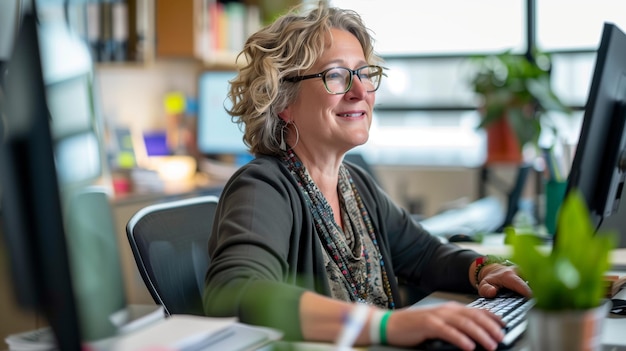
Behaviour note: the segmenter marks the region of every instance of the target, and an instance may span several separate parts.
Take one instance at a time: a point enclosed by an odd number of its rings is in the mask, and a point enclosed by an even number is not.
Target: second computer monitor
[[[596,229],[611,229],[620,233],[620,247],[626,247],[626,206],[621,205],[621,200],[626,172],[626,131],[624,127],[626,118],[626,34],[613,23],[605,23],[597,56],[579,140],[568,181],[567,193],[577,188],[584,197],[591,215],[591,219]]]
[[[232,104],[228,98],[228,94],[230,86],[230,80],[234,79],[236,75],[236,71],[206,71],[201,74],[198,81],[198,123],[197,138],[198,148],[201,153],[208,156],[223,155],[232,155],[239,156],[248,154],[247,148],[243,141],[243,133],[238,124],[234,123],[227,110]]]

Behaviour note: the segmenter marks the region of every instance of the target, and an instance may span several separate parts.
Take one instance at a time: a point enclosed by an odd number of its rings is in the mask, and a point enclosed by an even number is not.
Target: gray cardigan
[[[236,172],[224,187],[217,210],[208,249],[211,261],[207,274],[203,300],[206,315],[219,317],[236,316],[241,322],[272,327],[284,331],[286,340],[302,340],[299,322],[299,300],[302,293],[307,290],[330,296],[322,254],[323,248],[316,233],[312,217],[293,177],[276,157],[259,156]],[[363,169],[346,162],[355,184],[372,219],[388,276],[397,277],[415,284],[423,291],[445,290],[463,292],[476,292],[469,280],[469,266],[479,254],[450,244],[443,244],[424,230],[406,211],[395,204]],[[401,300],[397,281],[390,278],[394,301],[398,304]]]

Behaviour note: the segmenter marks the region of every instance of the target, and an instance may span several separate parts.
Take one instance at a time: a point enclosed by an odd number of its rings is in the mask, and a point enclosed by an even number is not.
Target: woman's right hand
[[[463,304],[455,302],[449,302],[433,306],[417,307],[396,310],[390,316],[387,323],[387,344],[398,346],[414,346],[429,339],[440,339],[453,344],[464,350],[474,350],[478,344],[487,350],[495,350],[504,336],[502,330],[503,324],[499,317],[488,311],[476,308],[470,308]]]

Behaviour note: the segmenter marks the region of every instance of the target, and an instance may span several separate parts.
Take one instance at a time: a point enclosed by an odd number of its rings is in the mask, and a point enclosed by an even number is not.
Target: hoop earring
[[[299,131],[295,123],[291,121],[287,122],[285,122],[281,128],[281,135],[280,142],[279,146],[280,150],[285,151],[287,150],[287,145],[285,139],[285,130],[289,125],[293,125],[294,129],[296,133],[296,141],[293,146],[289,147],[292,149],[298,144],[299,140]]]
[[[290,122],[286,122],[282,125],[280,135],[280,142],[279,146],[280,150],[285,151],[287,150],[287,147],[285,139],[285,130]]]
[[[296,124],[294,123],[296,122],[290,122],[293,124],[296,134],[296,140],[293,146],[291,147],[292,149],[296,147],[299,141],[299,131]]]

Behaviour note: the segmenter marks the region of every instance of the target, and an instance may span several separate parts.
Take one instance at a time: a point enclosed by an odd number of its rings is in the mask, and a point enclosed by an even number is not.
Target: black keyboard
[[[480,297],[466,305],[468,306],[478,308],[486,309],[501,317],[505,324],[503,331],[505,336],[498,346],[498,350],[505,350],[511,348],[527,328],[527,313],[534,303],[534,300],[523,297],[515,293],[506,291],[500,293],[494,298],[488,298]],[[445,341],[432,339],[425,342],[419,345],[417,349],[432,351],[458,350],[457,347]]]

